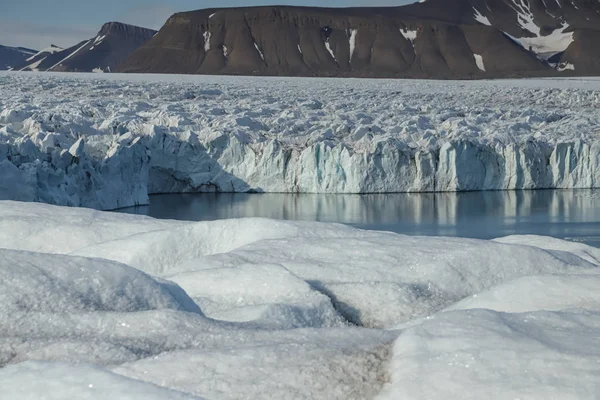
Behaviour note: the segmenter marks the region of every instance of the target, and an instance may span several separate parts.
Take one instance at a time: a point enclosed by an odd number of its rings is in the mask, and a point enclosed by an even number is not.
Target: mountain
[[[400,7],[324,8],[276,6],[201,10],[174,14],[154,37],[136,51],[117,70],[123,72],[315,76],[444,78],[535,76],[566,74],[600,74],[598,41],[600,37],[600,3],[596,0],[427,0],[423,2]]]
[[[50,56],[56,53],[58,53],[65,50],[61,48],[52,44],[52,45],[37,52],[28,58],[22,63],[16,66],[14,70],[38,71],[41,64]]]
[[[0,45],[0,70],[8,70],[12,68],[17,65],[24,63],[26,59],[36,53],[38,51],[20,47],[9,47]]]
[[[115,22],[109,22],[103,26],[95,37],[81,42],[67,49],[62,49],[52,46],[36,54],[26,62],[14,68],[15,70],[28,71],[61,71],[84,72],[109,72],[114,70],[118,64],[124,61],[138,48],[157,33],[153,30]]]

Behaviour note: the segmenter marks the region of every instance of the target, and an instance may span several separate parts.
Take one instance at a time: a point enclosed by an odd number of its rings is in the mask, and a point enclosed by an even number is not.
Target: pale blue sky
[[[94,36],[104,22],[118,21],[156,29],[160,28],[167,18],[175,12],[193,10],[204,8],[279,4],[291,5],[341,7],[364,6],[395,6],[413,2],[409,0],[332,0],[328,1],[308,0],[166,0],[159,1],[152,0],[0,0],[1,7],[0,20],[0,45],[21,46],[40,49],[51,44],[67,47]]]

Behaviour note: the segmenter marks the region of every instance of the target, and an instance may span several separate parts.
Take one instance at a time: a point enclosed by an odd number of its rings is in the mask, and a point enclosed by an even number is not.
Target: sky
[[[176,12],[210,8],[265,5],[288,5],[342,7],[363,6],[395,6],[413,2],[409,0],[330,0],[326,2],[315,0],[281,0],[277,1],[267,0],[164,0],[160,1],[152,0],[0,0],[0,44],[8,46],[21,46],[39,50],[52,44],[62,47],[70,47],[81,41],[95,36],[105,22],[114,21],[122,22],[159,30],[170,15]]]

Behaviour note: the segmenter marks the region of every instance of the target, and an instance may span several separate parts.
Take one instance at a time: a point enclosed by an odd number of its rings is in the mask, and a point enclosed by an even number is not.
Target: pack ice
[[[598,139],[600,80],[592,78],[461,82],[445,81],[365,80],[138,75],[69,75],[2,73],[0,77],[0,198],[109,209],[148,203],[148,194],[213,191],[230,192],[262,191],[269,192],[366,193],[555,188],[590,188],[599,186],[600,145]]]
[[[439,237],[410,237],[386,232],[364,231],[342,225],[255,219],[224,220],[199,223],[157,220],[145,217],[34,203],[0,201],[0,388],[9,399],[309,399],[430,399],[434,398],[495,399],[597,399],[600,380],[600,250],[583,244],[534,236],[508,237],[490,241]]]

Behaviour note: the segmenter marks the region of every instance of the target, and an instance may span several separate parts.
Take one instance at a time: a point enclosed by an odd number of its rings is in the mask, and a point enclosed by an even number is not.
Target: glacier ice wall
[[[122,75],[59,75],[0,73],[4,97],[0,99],[0,199],[38,201],[56,204],[108,209],[148,203],[148,194],[194,192],[248,192],[373,193],[598,187],[600,156],[600,112],[600,80],[530,80],[465,82],[299,79]]]
[[[149,184],[151,193],[199,192],[204,191],[237,192],[249,191],[315,193],[373,193],[496,190],[557,188],[597,188],[600,169],[600,142],[588,143],[581,141],[552,145],[534,142],[504,145],[490,145],[458,140],[443,143],[437,149],[415,150],[395,141],[380,142],[363,151],[356,151],[344,145],[320,142],[303,149],[292,149],[275,140],[257,145],[244,144],[235,138],[226,138],[215,148],[213,142],[206,147],[172,139],[152,140],[147,140],[152,156]]]
[[[28,138],[24,137],[11,144],[0,143],[0,199],[7,200],[35,201],[60,205],[87,207],[106,210],[148,203],[148,186],[149,154],[145,146],[137,144],[139,138],[129,145],[113,145],[101,159],[90,157],[85,151],[85,142],[81,137],[68,149],[57,147],[46,147],[44,152]]]

